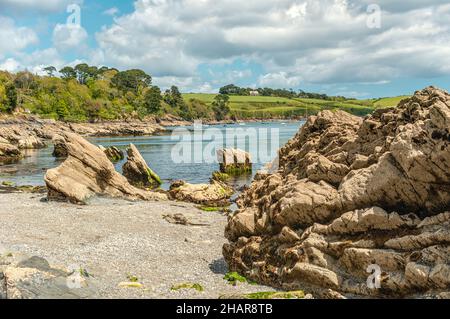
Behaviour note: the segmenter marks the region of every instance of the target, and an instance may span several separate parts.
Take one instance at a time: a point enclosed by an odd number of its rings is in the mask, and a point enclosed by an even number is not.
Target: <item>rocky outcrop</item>
[[[131,184],[137,187],[146,189],[159,187],[162,183],[160,177],[149,167],[144,159],[136,147],[132,143],[127,150],[128,157],[127,161],[123,166],[123,173],[129,182]]]
[[[46,144],[35,134],[35,132],[26,128],[22,128],[17,126],[8,127],[8,125],[0,128],[0,137],[5,140],[12,144],[20,149],[34,149],[45,148]]]
[[[242,150],[236,149],[223,149],[217,151],[217,157],[220,164],[220,172],[228,174],[237,175],[252,171],[252,163],[250,154]]]
[[[106,148],[101,145],[99,145],[99,147],[112,162],[115,163],[120,161],[124,159],[124,155],[123,151],[114,146],[109,146],[111,147]]]
[[[330,289],[346,296],[361,295],[377,297],[449,297],[450,284],[450,94],[430,86],[400,103],[397,108],[376,110],[373,114],[363,119],[341,112],[324,111],[310,118],[297,135],[279,153],[279,171],[273,174],[261,173],[251,186],[238,200],[239,210],[229,217],[226,233],[229,243],[224,246],[223,252],[231,270],[237,271],[259,282],[291,290],[309,288],[327,298]]]
[[[69,123],[54,121],[56,120],[43,119],[33,116],[16,116],[12,117],[0,118],[0,136],[6,139],[12,144],[22,148],[38,148],[45,147],[45,143],[41,139],[47,139],[51,140],[57,135],[61,135],[66,132],[70,132],[85,136],[139,136],[152,135],[164,131],[163,127],[155,122],[134,121],[124,122],[126,121],[90,123]]]
[[[36,256],[30,257],[20,253],[12,252],[8,252],[0,256],[0,299],[77,299],[94,298],[96,291],[95,286],[90,279],[88,274],[79,269],[65,269],[51,266],[47,260]]]
[[[20,159],[22,155],[21,152],[18,147],[15,146],[11,144],[5,139],[0,137],[0,162],[8,162],[8,161]]]
[[[229,200],[234,192],[231,188],[223,183],[214,180],[209,184],[190,184],[183,181],[177,181],[172,184],[169,192],[171,199],[176,200],[195,203],[202,205],[218,207],[223,206],[229,206]]]
[[[48,170],[45,176],[45,180],[48,190],[48,196],[49,200],[67,200],[74,203],[85,203],[91,197],[95,195],[105,195],[113,197],[120,197],[133,200],[161,200],[167,198],[163,194],[144,191],[137,188],[129,184],[125,177],[116,172],[114,166],[104,153],[98,147],[91,144],[80,136],[72,133],[63,133],[62,136],[67,149],[68,155],[67,159],[57,168]]]

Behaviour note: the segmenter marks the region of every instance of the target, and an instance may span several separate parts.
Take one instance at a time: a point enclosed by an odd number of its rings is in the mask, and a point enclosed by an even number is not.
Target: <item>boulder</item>
[[[36,256],[30,257],[20,253],[10,252],[8,254],[0,257],[0,299],[80,299],[93,298],[97,291],[96,286],[88,275],[77,269],[66,269],[59,267],[51,266],[46,259]]]
[[[6,140],[2,138],[0,138],[0,161],[8,161],[20,159],[22,156],[21,152],[18,147],[15,146],[11,144]]]
[[[439,297],[448,292],[450,281],[450,94],[431,86],[402,101],[396,108],[378,110],[364,119],[342,112],[324,111],[310,118],[295,137],[279,153],[279,168],[276,172],[260,174],[237,201],[239,208],[229,219],[225,234],[229,241],[222,250],[230,269],[258,282],[290,290],[308,288],[322,296],[329,296],[329,289],[344,297],[360,296],[385,297]],[[379,284],[371,285],[377,282],[371,274],[378,274]]]
[[[127,151],[128,158],[127,161],[123,166],[123,175],[128,179],[129,183],[137,187],[146,189],[149,188],[156,188],[162,184],[160,177],[149,167],[144,159],[136,147],[132,144],[131,143]]]
[[[183,181],[177,181],[173,183],[170,188],[169,194],[172,199],[181,201],[190,202],[202,205],[219,207],[228,205],[230,199],[234,192],[232,189],[223,183],[213,180],[211,184],[190,184]]]
[[[98,147],[93,145],[80,136],[76,134],[66,132],[61,134],[67,148],[68,157],[59,167],[48,170],[45,176],[45,180],[48,190],[48,200],[67,200],[73,203],[77,203],[84,204],[91,197],[97,194],[124,198],[134,200],[163,200],[167,197],[162,194],[145,191],[130,185],[125,177],[115,171],[114,165]]]
[[[65,144],[65,140],[62,136],[58,135],[55,134],[52,139],[52,142],[54,146],[54,150],[52,154],[52,155],[57,158],[65,158],[68,156],[68,152],[67,148]]]
[[[111,147],[106,148],[100,145],[99,146],[99,147],[112,162],[115,163],[120,161],[124,159],[124,155],[123,151],[114,146],[109,146]]]
[[[253,171],[252,170],[252,163],[250,154],[242,150],[236,149],[223,149],[217,151],[217,157],[220,164],[220,172],[232,175],[237,175]]]

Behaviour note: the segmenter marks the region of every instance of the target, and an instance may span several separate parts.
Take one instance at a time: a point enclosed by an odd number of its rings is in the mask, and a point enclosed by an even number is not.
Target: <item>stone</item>
[[[65,140],[62,136],[58,135],[55,134],[52,139],[52,142],[54,146],[54,150],[52,154],[54,157],[59,158],[67,158],[68,154],[68,152],[67,148],[65,144]]]
[[[170,186],[169,194],[171,199],[199,204],[207,206],[222,207],[227,205],[231,196],[235,192],[230,187],[218,181],[214,181],[210,184],[192,184],[181,181],[176,181]]]
[[[12,161],[20,159],[22,156],[21,152],[18,147],[15,146],[11,144],[7,141],[3,139],[1,140],[0,141],[0,161]]]
[[[127,161],[123,166],[123,175],[128,179],[129,183],[137,187],[146,189],[159,187],[162,183],[160,177],[149,167],[144,159],[136,147],[131,143],[127,151],[128,157]]]
[[[279,151],[279,170],[259,174],[237,200],[238,210],[229,216],[225,234],[229,242],[224,245],[223,253],[230,269],[260,283],[284,289],[303,289],[308,286],[325,298],[364,296],[385,298],[390,297],[438,298],[448,293],[450,250],[450,94],[434,87],[429,87],[402,101],[396,108],[380,109],[363,119],[340,111],[324,111],[310,118],[293,139]],[[368,286],[366,281],[375,268],[381,271],[381,286],[378,290]]]
[[[98,147],[93,145],[77,134],[69,133],[64,133],[61,135],[64,139],[68,153],[68,157],[59,167],[48,170],[45,176],[45,181],[48,188],[48,200],[64,200],[79,204],[86,204],[88,199],[95,195],[103,195],[128,199],[133,200],[163,200],[167,198],[165,194],[151,192],[142,190],[130,185],[125,177],[116,172],[114,166],[104,153]]]
[[[90,279],[83,276],[79,273],[51,266],[46,259],[37,256],[29,257],[24,255],[16,259],[12,258],[8,261],[4,261],[0,267],[0,299],[77,299],[94,298],[96,291],[96,286]]]
[[[100,145],[99,146],[99,147],[112,162],[115,163],[120,161],[124,159],[124,155],[123,151],[114,146],[113,146],[106,148]]]
[[[243,150],[235,149],[223,149],[217,151],[217,157],[220,164],[220,171],[227,174],[234,175],[238,175],[250,172],[252,171],[252,166],[251,155]]]

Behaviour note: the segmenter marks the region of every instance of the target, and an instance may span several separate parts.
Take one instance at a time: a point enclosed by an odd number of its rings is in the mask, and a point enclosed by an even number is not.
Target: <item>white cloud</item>
[[[40,1],[32,0],[0,0],[0,7],[17,11],[31,10],[35,11],[46,12],[59,11],[65,9],[67,5],[72,4],[82,4],[84,0],[38,0]]]
[[[10,72],[15,72],[19,69],[20,65],[20,63],[14,59],[13,58],[9,58],[7,59],[1,63],[0,64],[0,70],[2,70]]]
[[[82,27],[76,24],[57,24],[53,31],[53,43],[56,48],[61,51],[73,50],[74,49],[79,51],[86,48],[85,42],[88,37],[86,30]]]
[[[106,64],[110,63],[119,67],[141,67],[154,75],[190,78],[195,78],[197,66],[201,63],[215,63],[244,58],[261,64],[268,72],[258,80],[261,84],[290,87],[297,87],[303,83],[366,82],[388,81],[401,76],[429,77],[450,74],[450,10],[445,1],[426,1],[416,0],[401,4],[390,1],[380,1],[382,12],[381,29],[371,29],[367,27],[367,5],[373,2],[368,0],[280,0],[276,2],[269,0],[248,0],[244,2],[236,0],[181,0],[176,2],[167,0],[136,0],[134,12],[115,19],[115,23],[97,34],[97,39]]]
[[[0,58],[1,58],[8,54],[13,54],[27,47],[32,44],[36,44],[38,42],[38,38],[35,32],[29,28],[25,27],[19,27],[15,25],[14,21],[10,18],[0,16]]]
[[[279,88],[295,88],[300,85],[302,81],[301,77],[294,75],[290,75],[285,72],[280,72],[276,73],[269,73],[259,77],[258,86],[264,87]]]
[[[103,14],[111,16],[115,16],[119,13],[119,9],[117,7],[113,7],[111,8],[110,8],[104,11]]]

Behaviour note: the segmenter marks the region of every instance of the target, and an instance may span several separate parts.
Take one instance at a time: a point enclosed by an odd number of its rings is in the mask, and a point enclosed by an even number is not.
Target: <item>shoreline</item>
[[[201,211],[192,204],[178,202],[130,202],[125,200],[106,198],[96,198],[87,206],[79,206],[66,203],[42,201],[42,194],[0,194],[0,206],[4,208],[0,214],[0,256],[11,255],[18,258],[23,254],[45,258],[51,265],[64,269],[75,265],[92,275],[88,282],[93,294],[88,298],[180,298],[184,299],[199,298],[206,299],[260,292],[275,291],[275,289],[265,286],[243,283],[233,286],[223,279],[228,270],[222,255],[222,246],[225,242],[223,231],[227,220],[226,216],[218,213]],[[205,226],[187,226],[171,224],[164,219],[164,214],[182,214],[192,222]],[[201,292],[191,289],[171,290],[172,286],[185,283],[198,283],[205,289]],[[142,287],[120,287],[120,283],[125,282],[130,275],[137,277]]]

